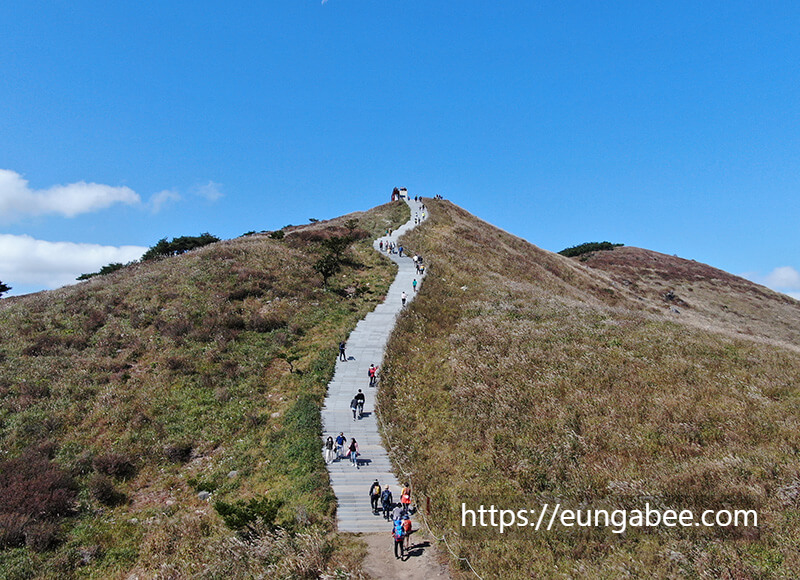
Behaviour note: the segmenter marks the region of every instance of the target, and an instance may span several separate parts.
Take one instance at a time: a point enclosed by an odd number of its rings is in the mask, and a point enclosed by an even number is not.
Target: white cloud
[[[742,277],[780,292],[800,300],[800,271],[793,267],[789,266],[782,266],[774,269],[768,274],[765,277],[758,272],[749,272],[742,274]]]
[[[766,285],[770,287],[785,288],[795,290],[800,290],[800,272],[790,266],[782,266],[775,269],[766,276],[765,281]]]
[[[165,205],[182,200],[182,196],[177,192],[173,190],[165,190],[156,194],[151,197],[148,204],[153,214],[160,212]]]
[[[13,287],[17,285],[25,285],[51,289],[75,282],[76,277],[83,273],[97,272],[104,265],[116,262],[126,263],[140,258],[148,248],[137,246],[106,246],[95,244],[64,242],[54,242],[39,240],[27,235],[0,234],[0,280]]]
[[[127,187],[114,187],[101,184],[81,182],[65,185],[59,185],[43,190],[34,190],[29,187],[28,182],[19,174],[10,170],[0,169],[0,218],[6,220],[26,215],[60,214],[66,217],[70,217],[107,208],[116,203],[137,204],[141,201],[139,195]]]
[[[194,189],[196,194],[211,202],[216,201],[225,195],[220,190],[222,184],[209,181],[207,185],[198,186]]]

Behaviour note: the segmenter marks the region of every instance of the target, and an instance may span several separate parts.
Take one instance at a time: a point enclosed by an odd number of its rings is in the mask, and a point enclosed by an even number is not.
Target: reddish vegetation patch
[[[702,263],[635,247],[620,247],[610,251],[597,252],[581,256],[578,261],[597,271],[602,271],[644,305],[655,305],[680,317],[683,322],[737,335],[748,335],[794,347],[800,343],[800,301],[742,278]]]
[[[73,479],[39,452],[29,449],[16,458],[0,462],[0,547],[12,546],[26,544],[36,550],[47,549],[55,543],[58,530],[57,521],[74,511],[77,494],[77,486]]]
[[[619,247],[611,251],[596,252],[582,256],[582,262],[591,267],[606,271],[617,281],[634,283],[655,280],[663,282],[715,282],[737,291],[778,299],[784,295],[778,295],[750,281],[702,263],[635,247]],[[784,297],[785,301],[790,302],[792,298]]]

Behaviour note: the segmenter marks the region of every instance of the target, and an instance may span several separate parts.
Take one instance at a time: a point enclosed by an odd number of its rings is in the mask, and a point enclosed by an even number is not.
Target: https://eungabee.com
[[[673,528],[678,527],[758,527],[758,513],[754,510],[705,510],[696,512],[692,510],[654,509],[647,503],[643,509],[565,509],[558,503],[552,504],[544,503],[537,509],[502,509],[492,504],[488,508],[484,504],[471,508],[462,502],[461,507],[461,528],[492,528],[502,533],[511,529],[532,529],[536,531],[551,531],[557,526],[565,528],[594,527],[610,528],[613,533],[620,534],[631,528],[657,527],[661,526]]]

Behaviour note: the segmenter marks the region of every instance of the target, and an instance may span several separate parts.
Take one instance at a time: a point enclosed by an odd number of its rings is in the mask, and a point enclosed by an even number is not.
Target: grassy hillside
[[[797,350],[800,302],[699,264],[632,248],[619,248],[587,257],[585,262],[549,253],[484,223],[448,202],[428,201],[430,220],[403,238],[405,247],[424,256],[430,271],[416,300],[400,319],[383,368],[380,404],[395,460],[413,471],[418,503],[430,502],[432,521],[485,578],[654,576],[658,577],[783,578],[800,576],[800,461],[800,354]],[[757,509],[759,528],[638,528],[616,535],[611,527],[553,527],[550,531],[461,528],[461,501],[476,510],[480,503],[513,509],[559,504],[568,509],[678,509]]]
[[[186,254],[132,266],[72,287],[0,301],[0,578],[109,578],[136,575],[151,577],[303,577],[352,568],[357,559],[332,533],[335,504],[320,451],[320,407],[334,366],[338,342],[384,297],[396,267],[371,249],[370,238],[409,219],[407,205],[397,202],[327,222],[288,229],[283,239],[254,235],[214,244]],[[344,255],[344,268],[329,280],[327,290],[313,265],[325,252],[322,239],[350,234],[359,239]]]

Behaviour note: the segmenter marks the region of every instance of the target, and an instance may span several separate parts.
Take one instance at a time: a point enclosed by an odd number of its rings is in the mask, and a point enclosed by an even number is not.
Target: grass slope
[[[0,302],[0,486],[4,498],[0,511],[0,578],[109,578],[136,575],[151,577],[315,577],[324,572],[353,569],[358,557],[333,535],[335,503],[320,452],[320,408],[333,371],[338,342],[385,296],[396,267],[371,249],[371,238],[408,220],[408,206],[398,202],[334,220],[290,229],[281,241],[260,234],[217,243],[180,256],[135,265],[82,284]],[[347,233],[353,218],[360,220],[354,233],[364,238],[347,251],[343,269],[324,287],[312,265],[324,252],[319,240]],[[197,498],[200,491],[213,492],[208,502]],[[226,528],[220,513],[240,532]]]
[[[800,354],[796,348],[800,303],[706,266],[625,247],[599,253],[584,263],[547,252],[484,223],[449,202],[429,201],[430,219],[403,239],[405,247],[424,256],[430,270],[418,297],[403,314],[389,343],[379,398],[392,455],[406,470],[413,469],[418,504],[429,505],[436,530],[448,530],[449,542],[487,578],[656,576],[661,577],[779,578],[800,576],[800,461]],[[759,528],[638,528],[616,535],[611,527],[555,527],[550,531],[461,528],[461,501],[476,510],[479,504],[538,509],[544,503],[575,509],[663,509],[757,509]],[[652,267],[654,257],[669,268]]]

